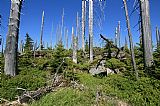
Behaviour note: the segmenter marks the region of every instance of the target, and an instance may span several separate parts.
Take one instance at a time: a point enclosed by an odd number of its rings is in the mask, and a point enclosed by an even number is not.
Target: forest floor
[[[148,78],[142,78],[141,77],[139,81],[133,81],[120,75],[111,75],[107,77],[100,78],[94,77],[88,74],[82,73],[78,73],[74,76],[78,78],[77,83],[78,85],[76,87],[70,86],[72,87],[68,87],[62,88],[55,92],[51,93],[48,94],[39,100],[34,102],[29,105],[32,106],[132,106],[130,105],[137,106],[155,106],[160,103],[158,99],[159,96],[156,94],[160,91],[154,87],[154,81]],[[154,95],[155,97],[152,96]]]

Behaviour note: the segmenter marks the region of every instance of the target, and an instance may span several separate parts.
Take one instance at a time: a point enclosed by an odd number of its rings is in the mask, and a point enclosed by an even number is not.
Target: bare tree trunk
[[[76,30],[77,42],[77,50],[79,46],[79,13],[77,12],[76,25]]]
[[[157,26],[156,29],[156,35],[157,45],[158,48],[160,40],[159,37],[159,30]]]
[[[127,5],[126,0],[123,0],[125,9],[126,21],[127,26],[128,30],[129,41],[130,43],[130,47],[132,62],[133,70],[134,70],[136,75],[136,79],[138,79],[138,73],[135,60],[134,48],[133,44],[131,31],[130,26],[130,22],[128,14],[128,9]]]
[[[22,0],[11,0],[11,5],[10,14],[9,23],[8,27],[9,26],[7,38],[6,42],[5,55],[5,62],[4,71],[6,75],[16,76],[17,72],[17,60],[18,44],[18,40],[19,30],[20,20],[20,16],[22,4]]]
[[[153,60],[153,56],[152,41],[151,31],[150,18],[150,11],[149,4],[149,0],[139,0],[140,2],[140,7],[141,21],[141,25],[142,39],[143,47],[144,53],[143,51],[144,55],[144,62],[145,68],[151,67],[152,65]]]
[[[44,49],[43,48],[43,35],[44,23],[44,12],[43,10],[42,17],[42,21],[41,28],[40,41],[40,50]]]
[[[120,21],[118,21],[118,25],[117,29],[118,27],[117,33],[118,31],[118,41],[119,45],[118,43],[119,48],[121,48],[121,40],[120,42],[121,38],[120,40],[121,36],[120,32],[121,33]]]
[[[90,62],[93,62],[93,0],[89,0],[89,40],[90,54]]]
[[[64,21],[64,9],[63,7],[62,19],[61,27],[60,40],[60,44],[62,44],[62,39],[63,33]]]
[[[73,52],[73,62],[77,64],[77,38],[78,37],[74,36],[74,28],[72,26],[72,38]]]
[[[86,18],[86,0],[82,0],[82,49],[85,54],[85,32]]]
[[[118,42],[118,31],[116,30],[118,30],[116,26],[115,33],[115,46],[119,47],[117,46]]]

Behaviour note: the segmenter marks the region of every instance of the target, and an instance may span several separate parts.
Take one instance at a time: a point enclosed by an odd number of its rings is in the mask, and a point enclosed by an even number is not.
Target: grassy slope
[[[129,103],[136,106],[140,106],[144,105],[151,106],[157,106],[160,104],[159,97],[160,99],[159,93],[160,95],[160,81],[156,80],[153,80],[149,78],[142,78],[138,81],[133,81],[120,75],[112,75],[108,77],[102,78],[96,78],[91,76],[87,74],[78,74],[76,75],[78,78],[80,83],[81,83],[85,86],[85,90],[84,91],[76,90],[72,88],[64,88],[54,93],[51,93],[43,97],[42,99],[31,104],[31,106],[90,106],[94,104],[95,104],[96,94],[97,90],[102,92],[103,94],[112,98],[116,98],[120,99]],[[106,105],[109,106],[109,105],[114,106],[116,103],[116,99],[115,100],[105,101],[101,101],[100,104],[102,106]]]

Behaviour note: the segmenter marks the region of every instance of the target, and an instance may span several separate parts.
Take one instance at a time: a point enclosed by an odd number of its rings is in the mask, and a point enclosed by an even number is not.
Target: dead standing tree
[[[5,62],[4,71],[6,75],[8,75],[15,76],[17,73],[17,60],[18,44],[18,38],[19,32],[20,18],[22,3],[23,0],[11,0],[10,19],[9,17],[8,33],[6,42],[5,55]]]
[[[60,28],[61,32],[60,30],[60,42],[58,43],[63,44],[62,39],[63,34],[64,22],[64,9],[63,7],[62,20]]]
[[[82,0],[82,49],[85,54],[85,32],[86,18],[86,0]]]
[[[117,32],[118,34],[117,28],[116,26],[115,33],[115,46],[119,47],[117,46],[118,42],[118,37]]]
[[[118,47],[121,48],[121,44],[120,39],[121,41],[121,30],[120,21],[118,21],[117,33],[118,41]]]
[[[42,17],[42,22],[41,27],[40,40],[40,50],[44,49],[43,48],[43,35],[44,23],[44,12],[43,10]]]
[[[76,24],[76,30],[77,42],[77,47],[79,47],[79,41],[80,37],[79,36],[79,15],[77,11]]]
[[[74,28],[72,26],[72,38],[73,52],[73,62],[77,64],[77,38],[78,37],[74,36]]]
[[[128,13],[128,9],[127,5],[126,0],[123,0],[125,12],[126,18],[126,23],[128,31],[129,40],[130,44],[130,48],[132,61],[132,65],[136,75],[136,79],[138,79],[138,73],[135,60],[134,48],[133,44],[131,31],[130,26],[130,22]]]
[[[146,69],[152,66],[153,58],[152,42],[151,30],[150,19],[150,13],[149,0],[139,0],[140,4],[140,9],[141,21],[141,25],[142,39],[143,47],[144,53],[143,51],[144,55],[144,61],[145,69]]]
[[[90,62],[93,62],[93,0],[89,0],[89,42],[90,56]]]

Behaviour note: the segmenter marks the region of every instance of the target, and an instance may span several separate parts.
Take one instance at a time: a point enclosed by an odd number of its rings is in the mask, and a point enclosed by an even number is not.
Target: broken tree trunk
[[[140,2],[140,8],[141,22],[141,26],[142,38],[143,48],[144,52],[143,50],[144,56],[144,61],[145,69],[146,69],[152,66],[153,58],[152,43],[151,31],[150,18],[150,11],[149,4],[149,0],[139,0]]]
[[[44,23],[44,12],[43,10],[42,17],[42,21],[41,28],[40,41],[40,50],[44,49],[43,48],[43,35]]]
[[[17,59],[18,43],[19,28],[20,22],[20,18],[22,3],[23,0],[11,0],[11,5],[10,14],[9,23],[8,28],[9,26],[8,33],[6,42],[5,55],[5,63],[4,72],[6,75],[15,76],[17,73]]]
[[[131,31],[130,26],[130,22],[128,13],[128,9],[127,5],[126,0],[123,0],[124,4],[125,13],[126,19],[126,24],[127,26],[129,39],[130,45],[131,56],[133,69],[134,70],[136,75],[136,79],[138,79],[138,73],[135,60],[134,48],[133,44]]]
[[[93,62],[93,0],[89,0],[89,41],[90,55],[90,62]]]
[[[119,51],[116,53],[116,57],[114,58],[118,58],[118,54],[120,53],[121,49],[116,46],[115,45],[110,42],[112,41],[108,41],[110,40],[104,37],[104,36],[100,34],[100,37],[104,40],[112,47],[117,49]]]
[[[85,52],[85,31],[86,17],[86,0],[82,0],[82,48],[84,54]]]

